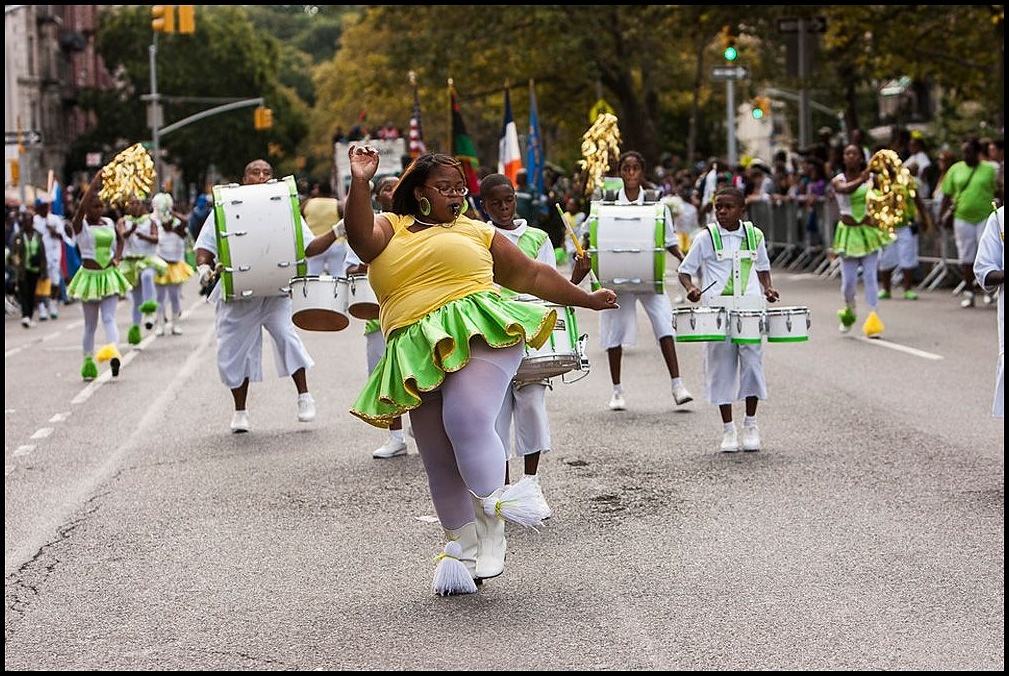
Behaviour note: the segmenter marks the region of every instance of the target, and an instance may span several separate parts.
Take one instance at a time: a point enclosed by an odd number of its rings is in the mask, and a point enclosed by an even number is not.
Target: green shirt
[[[970,167],[963,161],[959,161],[948,170],[940,186],[944,194],[951,197],[956,203],[955,218],[972,223],[977,223],[985,220],[992,210],[991,203],[994,196],[996,175],[995,168],[981,160],[976,167]]]

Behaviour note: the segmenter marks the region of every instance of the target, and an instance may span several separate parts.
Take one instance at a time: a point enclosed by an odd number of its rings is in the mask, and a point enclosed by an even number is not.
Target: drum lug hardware
[[[247,265],[241,265],[237,268],[239,272],[247,272],[251,270],[251,266]]]
[[[272,201],[279,201],[284,198],[280,197],[282,196],[276,195],[275,196],[271,196],[269,199]]]
[[[243,290],[240,294],[241,297],[245,298],[250,297],[255,293],[251,290]]]
[[[232,200],[231,203],[231,205],[238,205],[243,203],[245,201],[241,200]]]
[[[643,251],[639,248],[615,248],[609,250],[613,253],[640,253]]]
[[[287,268],[291,266],[291,262],[287,261],[283,262],[279,262],[277,263],[277,267],[282,268]]]
[[[237,231],[233,232],[227,232],[221,233],[221,236],[226,238],[233,236],[237,237],[246,235],[249,233],[246,231]]]

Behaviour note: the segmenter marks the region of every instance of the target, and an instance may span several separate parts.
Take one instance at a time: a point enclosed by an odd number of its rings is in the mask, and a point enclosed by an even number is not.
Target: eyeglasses
[[[468,195],[469,191],[466,186],[441,187],[428,185],[423,186],[429,188],[430,188],[436,191],[443,196],[449,196],[456,195],[464,197]]]

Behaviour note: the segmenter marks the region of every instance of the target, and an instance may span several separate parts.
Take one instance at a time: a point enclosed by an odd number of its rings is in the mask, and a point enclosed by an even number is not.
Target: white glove
[[[209,265],[204,263],[198,266],[197,270],[198,274],[198,279],[201,285],[202,286],[206,286],[211,280],[213,273],[213,268]]]

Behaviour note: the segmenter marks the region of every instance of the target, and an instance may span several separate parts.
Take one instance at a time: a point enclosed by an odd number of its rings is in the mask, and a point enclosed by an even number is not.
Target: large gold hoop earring
[[[427,216],[431,213],[432,206],[429,200],[425,197],[421,197],[418,201],[418,206],[420,211],[422,215]]]

